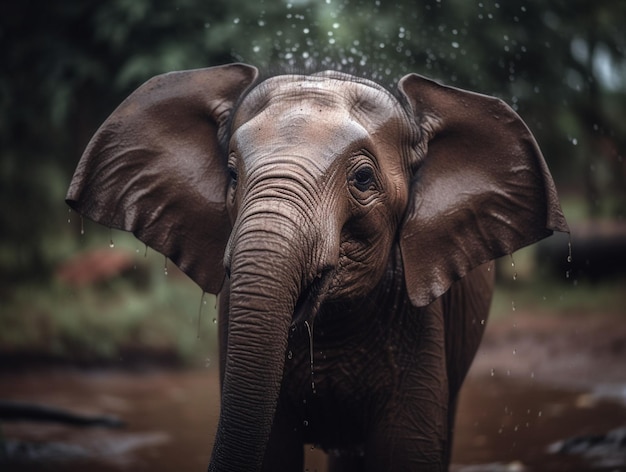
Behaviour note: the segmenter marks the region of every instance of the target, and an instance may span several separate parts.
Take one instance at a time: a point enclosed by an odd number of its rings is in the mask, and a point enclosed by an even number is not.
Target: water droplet
[[[67,221],[69,225],[71,222],[71,216],[72,212],[71,207],[68,211],[68,217]]]
[[[512,311],[516,311],[515,301],[512,301],[511,304]]]
[[[515,355],[517,354],[517,350],[514,348],[512,352],[514,356]]]
[[[568,242],[568,251],[567,262],[570,263],[572,262],[572,248],[571,241],[571,237],[570,235],[570,239]]]
[[[212,321],[213,324],[217,324],[217,319],[215,318],[213,318]]]
[[[542,411],[540,411],[542,410],[538,411],[538,417],[541,417],[542,415]]]
[[[313,331],[312,327],[307,321],[303,321],[306,327],[308,332],[310,344],[309,345],[310,363],[311,379],[311,383],[312,391],[315,395],[316,391],[314,379],[314,350],[313,335]]]
[[[308,427],[309,423],[308,420],[304,420],[303,423],[304,426],[307,427]]]
[[[293,352],[290,350],[289,349],[287,356],[287,357],[290,361],[293,357]]]
[[[201,322],[202,308],[206,303],[205,298],[206,292],[203,291],[201,297],[201,301],[198,313],[197,330],[197,339],[200,339],[200,330]],[[167,263],[167,258],[166,261]],[[166,274],[167,276],[167,271]]]
[[[115,246],[115,245],[112,239],[110,239],[109,246],[110,248],[114,248]]]
[[[211,363],[211,361],[210,357],[207,357],[205,361],[205,368],[209,368]]]
[[[165,257],[164,262],[164,275],[166,276],[168,275],[167,258],[168,257]]]
[[[234,18],[233,21],[234,24],[239,24],[240,20],[240,18]]]
[[[481,325],[485,325],[486,321],[485,319],[482,319],[480,322]]]
[[[515,262],[513,258],[513,257],[512,253],[510,256],[511,260],[511,266],[513,270],[513,280],[516,280],[517,278],[517,273],[515,269],[516,269]]]
[[[490,372],[490,373],[492,377],[495,376],[495,370],[493,367]]]

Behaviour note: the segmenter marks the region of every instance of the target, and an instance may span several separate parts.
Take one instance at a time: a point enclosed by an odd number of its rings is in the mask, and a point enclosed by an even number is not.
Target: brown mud
[[[620,315],[565,316],[516,313],[489,323],[486,336],[463,390],[458,412],[452,470],[456,472],[581,471],[626,471],[626,444],[597,449],[598,436],[626,425],[626,319]],[[137,471],[206,470],[219,412],[217,368],[213,367],[195,370],[149,369],[140,372],[105,369],[36,369],[0,371],[0,398],[41,403],[84,413],[116,415],[128,424],[125,429],[83,428],[32,422],[7,422],[2,425],[2,433],[14,456],[24,460],[0,464],[2,471]],[[578,436],[590,437],[589,447],[578,448],[583,454],[555,453],[559,441]],[[324,472],[324,453],[308,446],[306,470]]]

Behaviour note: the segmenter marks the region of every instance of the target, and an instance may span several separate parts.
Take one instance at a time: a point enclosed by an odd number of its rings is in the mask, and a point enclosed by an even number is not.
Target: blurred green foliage
[[[626,38],[621,20],[626,17],[626,3],[610,1],[556,0],[547,1],[437,0],[387,2],[366,0],[283,1],[211,0],[134,0],[39,2],[7,2],[0,18],[1,71],[0,76],[0,200],[0,276],[4,283],[38,274],[45,278],[50,262],[41,239],[58,235],[64,216],[63,196],[73,169],[89,137],[109,113],[132,90],[153,75],[172,70],[209,66],[239,60],[258,65],[265,72],[306,68],[336,68],[364,74],[391,87],[406,73],[419,72],[450,84],[501,97],[517,109],[536,134],[562,191],[575,190],[587,200],[587,215],[623,217],[626,204],[626,180],[622,153],[626,146]]]
[[[574,216],[623,218],[626,211],[626,174],[623,157],[626,146],[626,34],[622,23],[626,15],[626,3],[609,0],[433,0],[384,2],[380,0],[132,0],[39,2],[26,0],[3,3],[0,31],[0,298],[20,308],[20,284],[50,283],[55,265],[86,243],[63,201],[74,167],[91,135],[117,104],[149,77],[172,70],[204,67],[241,60],[260,67],[264,75],[278,72],[332,68],[367,76],[393,89],[400,76],[415,71],[449,84],[501,97],[519,112],[536,135],[550,165],[561,193],[585,204]],[[41,298],[44,305],[58,303],[56,289]],[[98,325],[90,324],[92,330],[99,337]],[[9,313],[0,313],[5,324]],[[155,307],[144,307],[145,314]]]

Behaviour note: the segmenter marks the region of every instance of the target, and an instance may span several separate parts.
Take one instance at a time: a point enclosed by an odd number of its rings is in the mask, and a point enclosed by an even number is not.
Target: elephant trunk
[[[248,211],[251,217],[242,219],[235,229],[226,262],[231,274],[229,322],[220,418],[212,460],[208,470],[252,471],[261,469],[266,446],[270,435],[282,380],[289,332],[295,308],[303,288],[307,283],[310,264],[302,239],[304,234],[299,226],[284,215],[273,213]]]

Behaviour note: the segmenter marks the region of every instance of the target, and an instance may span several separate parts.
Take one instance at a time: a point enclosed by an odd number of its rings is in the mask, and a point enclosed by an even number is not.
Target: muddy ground
[[[486,336],[464,387],[457,420],[453,466],[455,472],[495,471],[626,471],[626,436],[620,440],[618,428],[626,426],[626,318],[620,315],[544,315],[517,312],[510,316],[493,320],[489,323]],[[116,415],[128,424],[122,429],[84,428],[27,422],[3,423],[3,434],[15,457],[24,457],[22,461],[0,464],[0,470],[93,471],[140,471],[205,470],[219,412],[217,370],[215,362],[205,369],[180,371],[151,368],[140,371],[64,369],[54,368],[4,369],[0,371],[0,398],[44,403],[81,412]],[[325,471],[323,452],[307,445],[307,471]],[[564,444],[557,441],[584,435],[584,440]],[[617,436],[604,436],[608,431],[617,431]]]

